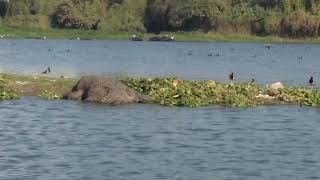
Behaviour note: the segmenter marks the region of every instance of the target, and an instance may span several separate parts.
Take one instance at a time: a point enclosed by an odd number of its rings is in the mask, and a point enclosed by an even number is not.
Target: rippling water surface
[[[20,73],[38,73],[43,71],[47,66],[51,66],[54,75],[72,75],[77,76],[81,74],[97,74],[118,75],[141,76],[147,77],[154,76],[178,76],[185,79],[211,79],[221,81],[227,80],[228,75],[232,70],[236,75],[238,80],[243,81],[249,81],[254,77],[260,84],[271,83],[278,80],[291,85],[302,86],[306,85],[310,76],[315,76],[316,80],[320,78],[320,74],[319,70],[320,64],[319,57],[320,45],[296,45],[274,44],[270,50],[266,49],[263,44],[249,43],[195,43],[141,42],[119,41],[82,41],[60,40],[0,40],[0,71],[17,71]],[[303,59],[298,59],[301,55]]]
[[[320,179],[320,130],[319,109],[311,108],[301,108],[293,106],[263,107],[248,109],[237,109],[217,107],[195,108],[170,108],[153,105],[134,105],[115,107],[110,107],[93,104],[64,101],[44,101],[37,99],[26,98],[16,101],[6,101],[0,103],[0,153],[0,179],[132,179],[263,179]]]
[[[45,101],[35,98],[23,98],[19,100],[0,102],[0,179],[66,179],[106,179],[169,180],[272,179],[320,179],[320,109],[292,106],[261,107],[245,109],[218,107],[190,108],[172,108],[154,105],[133,105],[112,107],[95,104],[69,101]],[[293,85],[304,85],[310,75],[318,76],[320,45],[273,45],[271,50],[266,50],[262,44],[242,43],[166,43],[101,41],[23,40],[0,40],[0,71],[35,74],[50,65],[53,70],[53,76],[65,75],[95,74],[149,76],[168,76],[175,75],[189,79],[208,79],[225,80],[225,74],[234,71],[242,81],[255,77],[260,84],[280,80]],[[301,55],[302,61],[296,58]],[[207,56],[212,52],[214,56]]]

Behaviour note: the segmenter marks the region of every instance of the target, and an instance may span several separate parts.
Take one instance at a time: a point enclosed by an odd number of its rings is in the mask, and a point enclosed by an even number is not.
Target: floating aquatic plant
[[[277,94],[278,98],[286,102],[290,103],[303,105],[310,106],[319,106],[320,104],[320,91],[310,88],[296,88],[290,87],[280,91],[278,95]]]
[[[198,81],[182,80],[175,78],[166,78],[162,79],[158,78],[153,79],[137,78],[129,78],[122,81],[125,83],[125,84],[139,92],[153,97],[155,102],[163,105],[172,106],[182,106],[195,107],[218,104],[229,106],[240,107],[248,107],[257,105],[256,97],[259,93],[260,90],[258,86],[252,83],[248,83],[224,84],[213,81]]]
[[[10,90],[6,90],[0,89],[0,100],[7,100],[14,99],[18,99],[19,97],[15,92]]]
[[[62,96],[57,95],[55,92],[46,90],[39,96],[44,99],[51,100],[62,99]]]
[[[315,89],[307,88],[297,88],[291,87],[280,90],[271,90],[268,86],[262,87],[252,83],[235,83],[225,84],[212,81],[198,81],[182,80],[175,78],[157,78],[153,79],[141,78],[128,78],[123,81],[125,84],[139,92],[153,97],[155,102],[163,105],[172,106],[179,106],[196,107],[210,105],[222,105],[234,107],[251,107],[259,105],[283,103],[288,104],[298,104],[308,106],[320,106],[320,91]]]

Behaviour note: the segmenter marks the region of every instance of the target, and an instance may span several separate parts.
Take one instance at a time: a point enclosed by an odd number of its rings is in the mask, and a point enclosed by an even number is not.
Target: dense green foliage
[[[95,30],[99,29],[109,31],[146,31],[143,25],[144,11],[146,4],[146,0],[137,0],[133,1],[123,0],[52,0],[11,0],[8,6],[4,3],[0,3],[0,14],[5,14],[3,20],[3,24],[9,26],[17,27],[21,26],[26,27],[49,28],[51,27],[66,28],[93,29]]]
[[[18,99],[19,97],[14,91],[6,89],[5,87],[4,89],[4,84],[7,83],[6,79],[2,78],[2,76],[0,76],[0,101],[3,100]]]
[[[14,91],[8,90],[0,89],[0,101],[3,100],[7,100],[18,99],[19,97]]]
[[[57,95],[55,92],[46,90],[44,92],[43,91],[41,95],[38,96],[44,99],[51,100],[62,99],[62,96],[61,95]]]
[[[225,84],[212,81],[195,81],[181,80],[174,78],[166,78],[162,79],[158,78],[152,79],[129,78],[122,81],[125,83],[125,84],[139,92],[153,97],[155,102],[162,105],[173,106],[180,106],[195,107],[211,105],[221,105],[235,107],[250,107],[260,105],[285,103],[283,104],[299,104],[309,106],[320,106],[320,91],[308,88],[288,88],[278,91],[270,89],[268,86],[264,87],[260,87],[253,83],[235,83]]]
[[[280,35],[294,37],[319,36],[318,30],[320,23],[320,2],[315,0],[232,0],[221,1],[217,0],[176,0],[172,1],[168,0],[150,0],[146,10],[145,24],[148,29],[153,31],[196,30],[224,32],[229,32],[248,33],[264,35]]]
[[[319,90],[300,88],[291,88],[293,87],[282,90],[282,91],[278,92],[280,93],[277,95],[279,99],[283,100],[283,101],[297,104],[309,106],[319,106],[320,104],[320,92]]]
[[[87,29],[107,31],[145,32],[146,31],[157,33],[161,31],[195,31],[229,33],[256,34],[261,35],[276,35],[294,37],[314,37],[319,36],[320,20],[320,0],[212,0],[55,0],[51,1],[47,0],[11,0],[9,4],[0,2],[0,15],[3,17],[1,21],[3,25],[15,27],[20,26],[26,27],[49,28],[66,28]]]

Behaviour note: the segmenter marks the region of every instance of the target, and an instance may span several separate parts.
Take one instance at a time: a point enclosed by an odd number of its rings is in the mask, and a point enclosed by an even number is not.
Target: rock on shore
[[[80,100],[88,102],[95,102],[102,103],[110,105],[120,105],[132,103],[140,103],[152,101],[151,97],[140,94],[133,90],[128,87],[118,80],[110,78],[97,76],[83,76],[79,81],[73,88],[70,92],[64,95],[64,99],[75,100]]]

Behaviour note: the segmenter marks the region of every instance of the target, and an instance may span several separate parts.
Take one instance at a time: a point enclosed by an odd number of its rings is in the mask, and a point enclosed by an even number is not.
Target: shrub
[[[216,30],[221,22],[225,19],[226,13],[226,9],[224,1],[208,0],[177,0],[173,10],[169,14],[169,25],[176,29],[183,30],[196,30],[201,29],[205,31]]]
[[[22,15],[27,15],[34,14],[32,15],[38,14],[40,8],[38,0],[13,0],[15,1],[10,1],[7,11],[9,16]]]
[[[7,14],[8,9],[9,5],[7,2],[1,1],[0,2],[0,16],[3,17]]]
[[[160,31],[166,31],[170,29],[172,27],[169,27],[169,17],[168,13],[169,13],[171,8],[172,8],[173,1],[169,0],[149,0],[147,4],[147,5],[144,16],[144,24],[148,31],[151,32],[160,33]]]
[[[50,27],[50,21],[48,16],[42,15],[18,15],[16,16],[11,16],[7,17],[3,20],[3,24],[10,27],[20,27],[37,28],[46,29]]]
[[[14,0],[16,1],[11,1],[8,8],[8,14],[9,16],[22,15],[29,15],[30,13],[29,9],[28,8],[28,7],[24,1],[25,0]]]
[[[320,18],[317,16],[313,16],[303,11],[296,11],[287,17],[283,19],[282,24],[281,22],[282,30],[282,34],[287,34],[292,37],[311,37],[318,36],[319,30]]]
[[[133,32],[131,31],[140,32],[145,32],[144,24],[143,22],[146,4],[146,0],[137,0],[133,1],[125,1],[124,0],[122,4],[115,4],[107,9],[107,16],[104,22],[101,26],[102,30],[111,31],[122,31]]]
[[[276,14],[272,14],[270,15],[265,18],[264,19],[263,23],[263,28],[264,34],[269,35],[278,35],[281,31],[281,25],[282,17]]]
[[[64,28],[70,28],[91,29],[98,29],[100,23],[103,19],[105,17],[106,5],[103,1],[97,0],[90,0],[92,1],[84,0],[72,0],[74,1],[69,1],[61,4],[57,7],[56,11],[53,14],[53,20],[52,22],[53,26]]]

